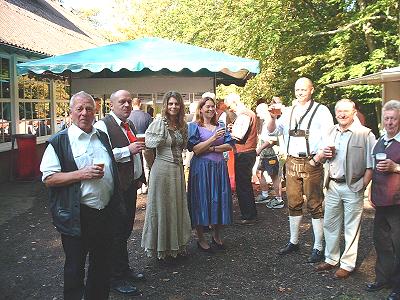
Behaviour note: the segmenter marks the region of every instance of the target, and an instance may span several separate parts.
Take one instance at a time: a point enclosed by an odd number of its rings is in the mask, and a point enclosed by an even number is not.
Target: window
[[[67,127],[71,124],[69,105],[70,96],[71,92],[69,82],[67,78],[62,78],[54,80],[55,89],[56,117],[56,132]]]
[[[11,105],[9,101],[0,101],[0,143],[10,142],[11,140]]]
[[[9,59],[4,58],[0,57],[0,98],[10,98],[10,63]]]
[[[10,94],[11,96],[10,89],[10,60],[4,57],[0,57],[0,144],[11,141],[11,103]]]
[[[19,108],[19,133],[35,134],[37,136],[45,136],[51,134],[50,103],[50,80],[45,78],[40,78],[39,76],[25,75],[18,78]]]

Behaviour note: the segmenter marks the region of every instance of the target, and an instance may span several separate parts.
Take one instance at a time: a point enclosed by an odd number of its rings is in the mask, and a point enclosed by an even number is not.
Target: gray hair
[[[383,107],[382,110],[385,111],[391,110],[395,110],[399,111],[400,109],[400,101],[398,100],[391,100],[387,102],[386,102]]]
[[[93,102],[93,106],[95,106],[95,101],[93,97],[89,94],[83,91],[80,91],[72,96],[70,100],[70,108],[71,110],[74,105],[75,101],[77,98],[84,99],[92,100]]]
[[[335,105],[335,111],[336,111],[339,104],[344,103],[351,103],[352,105],[353,110],[357,109],[356,108],[355,104],[352,100],[344,98],[344,99],[339,100]]]

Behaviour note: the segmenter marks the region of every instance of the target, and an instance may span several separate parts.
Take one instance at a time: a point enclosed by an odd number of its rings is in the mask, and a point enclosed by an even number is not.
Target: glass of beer
[[[137,137],[138,142],[145,142],[145,134],[136,134],[136,139]]]
[[[272,106],[271,104],[270,110],[272,114],[276,115],[280,115],[282,114],[281,105],[282,104],[273,104]]]

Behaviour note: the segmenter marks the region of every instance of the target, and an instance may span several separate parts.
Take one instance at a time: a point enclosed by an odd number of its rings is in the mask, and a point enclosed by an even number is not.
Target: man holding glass
[[[132,110],[132,98],[130,93],[125,90],[119,90],[111,94],[110,99],[110,113],[96,123],[95,127],[103,131],[108,135],[112,149],[117,165],[120,181],[119,190],[126,208],[128,218],[127,222],[117,222],[116,231],[113,238],[112,251],[112,266],[111,289],[121,294],[136,295],[140,294],[137,288],[130,282],[144,280],[144,275],[133,271],[129,266],[129,260],[127,246],[127,241],[133,229],[136,207],[137,191],[145,182],[141,152],[144,148],[144,142],[140,142],[135,135],[136,131],[135,127],[132,122],[128,119]]]
[[[112,232],[113,220],[124,217],[118,214],[121,203],[118,194],[118,176],[114,157],[107,136],[93,127],[93,123],[95,116],[95,103],[93,98],[88,94],[82,91],[72,96],[70,102],[71,117],[73,124],[50,138],[49,144],[44,153],[40,168],[43,175],[43,181],[49,189],[49,201],[54,225],[60,233],[65,256],[64,275],[64,299],[108,299],[109,291],[110,265],[110,245],[112,241]],[[89,263],[86,283],[84,282],[85,274],[85,262],[89,254]]]
[[[373,172],[371,199],[375,207],[374,231],[373,236],[377,259],[375,269],[375,282],[366,284],[366,291],[377,291],[386,287],[394,288],[387,298],[389,300],[395,300],[400,299],[400,194],[400,100],[390,100],[383,107],[383,124],[385,129],[385,133],[377,142],[373,150],[373,154],[375,158],[376,166]]]
[[[335,115],[338,123],[329,130],[326,138],[327,144],[323,151],[315,156],[314,160],[318,162],[328,160],[328,170],[325,185],[327,189],[325,199],[324,226],[324,232],[326,244],[325,249],[325,261],[316,267],[316,271],[325,271],[333,269],[340,263],[339,267],[334,274],[334,279],[345,279],[353,272],[356,263],[364,200],[364,192],[371,179],[373,162],[371,151],[375,141],[375,137],[369,128],[362,126],[360,122],[355,121],[356,110],[354,101],[343,99],[335,104]],[[341,230],[344,224],[344,231],[345,248],[341,256],[340,249]]]

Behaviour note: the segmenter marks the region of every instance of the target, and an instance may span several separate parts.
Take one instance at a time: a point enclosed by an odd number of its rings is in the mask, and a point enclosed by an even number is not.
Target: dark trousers
[[[391,283],[395,291],[400,291],[400,205],[395,206],[381,207],[377,206],[376,209],[374,223],[374,233],[373,235],[377,258],[375,269],[376,277],[376,281],[381,282],[387,282]]]
[[[136,209],[137,191],[137,182],[135,181],[133,185],[127,190],[122,193],[122,198],[127,212],[128,220],[116,220],[115,230],[113,234],[112,253],[112,280],[117,280],[123,278],[129,270],[129,259],[128,255],[127,242],[131,234],[133,227]]]
[[[64,300],[81,300],[83,295],[85,299],[108,299],[109,291],[110,265],[110,255],[109,246],[112,240],[111,233],[110,216],[107,209],[99,210],[90,208],[81,204],[80,218],[81,226],[81,236],[78,237],[61,234],[62,243],[65,254],[64,277]],[[87,274],[86,285],[84,284],[85,272],[85,260],[89,253],[89,262]]]
[[[252,176],[252,169],[255,163],[256,159],[256,152],[254,149],[253,151],[238,153],[235,154],[235,171],[236,191],[239,205],[241,213],[241,218],[245,220],[252,220],[257,217],[257,213],[252,184],[251,180]]]

